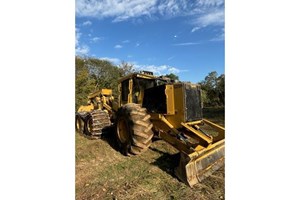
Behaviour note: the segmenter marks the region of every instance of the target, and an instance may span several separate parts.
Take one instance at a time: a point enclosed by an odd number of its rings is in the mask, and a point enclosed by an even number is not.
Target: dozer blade
[[[199,183],[208,176],[218,169],[224,164],[225,148],[225,140],[220,141],[215,143],[206,148],[199,151],[196,151],[188,155],[181,153],[180,161],[179,166],[175,169],[175,174],[179,179],[187,184],[191,187],[196,184]]]

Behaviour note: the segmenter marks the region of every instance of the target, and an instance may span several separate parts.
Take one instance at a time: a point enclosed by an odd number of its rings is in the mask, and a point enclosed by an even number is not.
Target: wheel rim
[[[76,127],[76,131],[79,131],[80,130],[80,126],[79,117],[76,116],[76,124],[75,122]]]
[[[82,132],[83,130],[83,122],[81,118],[80,117],[76,117],[76,131],[78,132]]]
[[[87,122],[87,131],[89,135],[92,131],[93,129],[93,122],[92,117],[90,117]]]
[[[120,139],[121,143],[124,143],[128,141],[129,139],[128,130],[126,122],[124,118],[120,118],[122,119],[118,120],[117,126],[117,130],[118,138]]]

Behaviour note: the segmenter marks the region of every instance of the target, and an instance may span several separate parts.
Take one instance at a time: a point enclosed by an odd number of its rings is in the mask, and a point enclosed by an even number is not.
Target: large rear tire
[[[150,120],[150,115],[146,113],[146,109],[141,107],[139,104],[130,103],[123,106],[119,109],[117,113],[117,117],[115,125],[116,130],[115,131],[118,145],[124,155],[129,155],[131,154],[136,155],[140,154],[148,149],[151,144],[153,135],[152,129],[153,125]]]

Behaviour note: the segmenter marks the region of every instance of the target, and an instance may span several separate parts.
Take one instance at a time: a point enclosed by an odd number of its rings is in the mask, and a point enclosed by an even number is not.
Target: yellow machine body
[[[181,152],[180,163],[176,170],[176,174],[179,179],[191,186],[196,184],[224,164],[225,150],[225,129],[218,125],[207,120],[202,117],[201,96],[201,90],[198,84],[169,82],[163,78],[159,79],[151,74],[137,74],[132,74],[122,78],[119,82],[119,105],[120,107],[129,103],[135,103],[140,104],[147,109],[151,117],[154,129],[158,131],[158,135],[164,140],[173,146]],[[141,87],[137,89],[137,84],[144,80],[150,82],[156,82],[156,86],[149,84],[149,88]],[[191,110],[196,110],[195,116],[189,117]],[[195,96],[188,96],[191,92]],[[164,109],[156,109],[159,107],[164,107]],[[162,101],[157,102],[157,99]],[[208,130],[204,131],[205,127]],[[143,86],[148,85],[144,83]],[[187,106],[188,103],[192,105]]]
[[[111,106],[114,99],[114,98],[112,95],[112,90],[110,89],[100,89],[100,90],[95,92],[88,95],[88,100],[87,105],[84,105],[80,106],[77,112],[90,112],[94,110],[100,110],[104,109],[110,112],[112,112],[112,108]]]
[[[105,94],[105,98],[100,98],[101,105],[111,113],[117,113],[118,109],[125,105],[133,103],[140,104],[143,108],[147,109],[147,113],[151,116],[151,120],[154,132],[161,138],[180,151],[181,156],[179,164],[175,171],[176,176],[181,180],[190,186],[195,185],[214,171],[224,164],[225,150],[225,128],[203,118],[202,114],[201,91],[200,86],[196,84],[176,82],[173,82],[166,78],[153,76],[151,73],[134,73],[121,78],[118,86],[119,94],[117,102],[107,101],[108,96],[112,101],[111,90],[107,89],[89,95],[89,99],[93,102],[93,99],[97,98],[100,94]],[[91,103],[90,107],[84,108],[87,110],[92,108],[91,104],[96,108],[95,103]]]

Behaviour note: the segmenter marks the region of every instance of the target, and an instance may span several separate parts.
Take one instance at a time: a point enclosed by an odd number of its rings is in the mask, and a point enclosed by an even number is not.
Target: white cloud
[[[219,41],[224,39],[224,0],[195,0],[193,1],[187,0],[113,0],[76,0],[76,17],[92,17],[100,19],[109,18],[114,22],[118,22],[128,20],[132,20],[133,22],[142,21],[145,19],[153,19],[157,20],[163,18],[169,18],[183,16],[189,16],[191,28],[191,32],[195,32],[208,26],[216,26],[222,29],[222,33],[216,35],[216,37],[211,39],[211,41]],[[76,29],[76,39],[75,43],[76,47],[76,52],[89,54],[89,48],[87,45],[80,43],[80,36],[82,35],[78,29]],[[202,44],[199,42],[187,42],[183,43],[172,44],[175,46],[182,46],[197,45]],[[114,48],[118,49],[123,48],[123,44],[130,42],[129,40],[125,40],[120,44],[115,45]],[[84,26],[92,25],[92,21],[86,21],[81,24]],[[89,39],[94,42],[98,41],[102,38],[94,37]],[[155,70],[161,69],[162,66],[157,66],[149,65]],[[138,47],[142,44],[136,41],[135,46]],[[173,71],[177,68],[172,69],[170,66],[169,70]],[[173,35],[175,39],[178,35]]]
[[[78,46],[79,44],[79,40],[81,36],[82,32],[81,34],[80,29],[76,28],[75,28],[75,46]]]
[[[76,49],[76,55],[88,55],[89,51],[89,47],[86,45],[81,45],[83,46],[78,46]]]
[[[221,31],[221,33],[217,34],[216,37],[211,39],[210,41],[224,41],[225,38],[224,27]]]
[[[104,18],[112,18],[112,22],[118,22],[128,20],[135,20],[135,18],[139,18],[138,21],[142,17],[154,19],[163,18],[167,18],[180,16],[205,14],[207,10],[210,10],[214,8],[222,7],[224,4],[224,0],[196,0],[191,2],[190,0],[127,0],[76,0],[76,16],[81,17],[93,17],[101,19]]]
[[[91,21],[86,21],[85,22],[84,21],[82,25],[84,26],[88,26],[93,24],[92,23]]]
[[[194,27],[191,31],[192,33],[200,29],[200,27]]]
[[[174,58],[176,57],[174,56],[172,56],[167,59],[168,61],[173,59]]]
[[[159,5],[158,6],[158,11],[161,15],[170,17],[173,16],[179,15],[186,7],[187,6],[186,1],[170,0],[164,0],[166,1],[161,1]]]
[[[176,68],[172,67],[168,69],[169,72],[170,70],[170,72],[175,74],[180,72],[180,70]]]
[[[99,42],[97,41],[104,39],[100,37],[94,37],[90,40],[93,42]]]
[[[156,75],[158,76],[172,73],[176,74],[187,71],[188,70],[182,70],[176,67],[167,65],[158,65],[160,66],[152,65],[141,65],[134,61],[125,61],[130,64],[131,64],[136,71],[141,71],[145,70],[146,71],[150,71],[154,73],[154,75]],[[116,65],[120,65],[122,62],[122,60],[118,58],[106,57],[101,57],[98,59],[109,61]]]
[[[75,28],[75,35],[76,33],[75,37],[76,35],[75,40],[75,54],[78,55],[85,56],[83,55],[88,55],[89,51],[89,47],[87,45],[83,44],[82,45],[79,41],[82,34],[83,33],[81,33],[79,28]]]
[[[202,6],[210,7],[215,6],[219,6],[223,4],[224,2],[224,0],[198,0],[196,3],[197,5]]]
[[[92,17],[100,19],[107,18],[111,18],[112,22],[118,22],[130,20],[134,23],[141,23],[145,20],[157,20],[163,18],[169,18],[183,16],[189,16],[190,21],[188,22],[191,26],[191,32],[193,33],[206,27],[211,26],[216,26],[222,28],[224,27],[224,0],[195,0],[193,1],[187,0],[115,0],[76,0],[76,17]],[[83,24],[90,25],[91,21],[87,21]],[[140,44],[136,42],[136,47],[140,46]],[[193,44],[184,44],[187,45],[195,45]],[[126,43],[126,40],[121,43]],[[176,38],[177,34],[173,37]]]
[[[102,57],[98,59],[105,60],[106,60],[113,63],[113,64],[118,65],[121,63],[121,60],[117,58],[106,57]]]
[[[114,48],[119,49],[123,47],[122,45],[115,45]]]
[[[181,70],[175,67],[167,65],[162,65],[158,66],[154,65],[134,65],[135,70],[140,71],[144,70],[146,71],[150,71],[154,73],[154,75],[158,75],[158,76],[172,73],[177,74],[181,72],[186,71],[187,70]]]
[[[146,0],[148,1],[140,0],[122,0],[124,1],[116,0],[76,0],[76,16],[86,16],[100,18],[113,17],[115,22],[122,21],[126,20],[130,18],[144,16],[148,16],[152,14],[155,7],[155,3],[156,5],[157,0]]]
[[[193,20],[193,24],[195,27],[190,31],[193,32],[194,32],[200,29],[211,25],[216,26],[224,26],[224,9],[214,9],[210,11],[203,15],[199,15],[198,17]]]
[[[203,42],[188,42],[184,43],[178,43],[172,45],[174,46],[185,46],[196,45],[203,44]]]

